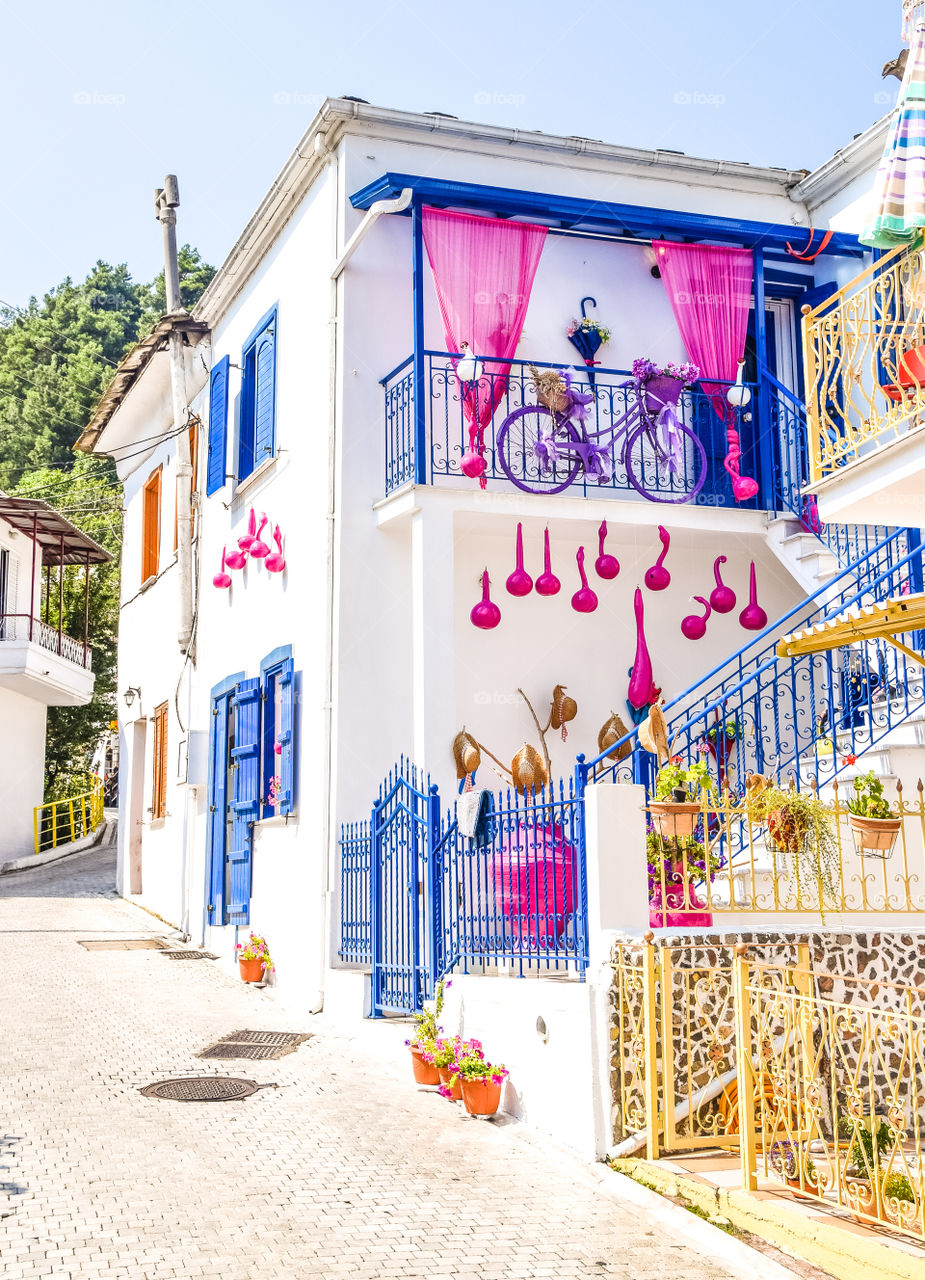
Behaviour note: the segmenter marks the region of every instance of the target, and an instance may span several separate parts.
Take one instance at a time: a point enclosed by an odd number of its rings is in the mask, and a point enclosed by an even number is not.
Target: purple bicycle
[[[707,471],[706,453],[697,435],[680,421],[675,411],[684,384],[674,377],[632,378],[624,383],[628,410],[599,432],[589,431],[586,422],[594,394],[581,394],[572,384],[572,373],[566,369],[542,371],[531,368],[539,403],[518,408],[506,417],[498,432],[496,444],[499,464],[510,481],[522,491],[540,494],[560,493],[570,486],[581,471],[602,486],[612,479],[611,458],[619,441],[619,460],[632,487],[645,499],[659,503],[683,503],[692,501],[703,487]]]

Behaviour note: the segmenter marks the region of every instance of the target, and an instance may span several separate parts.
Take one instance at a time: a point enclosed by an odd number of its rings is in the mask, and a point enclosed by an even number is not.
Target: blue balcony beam
[[[423,204],[461,209],[493,216],[531,219],[552,227],[559,225],[578,231],[602,232],[646,239],[661,235],[683,239],[722,242],[782,252],[801,230],[791,224],[774,224],[713,215],[616,203],[387,172],[351,196],[351,204],[358,209],[367,209],[377,200],[395,197],[408,187],[415,192],[413,207]],[[862,257],[867,251],[854,235],[836,231],[825,250],[825,255]]]

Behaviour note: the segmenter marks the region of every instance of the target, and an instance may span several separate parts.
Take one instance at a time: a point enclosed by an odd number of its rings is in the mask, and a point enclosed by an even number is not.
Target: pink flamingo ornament
[[[745,629],[756,631],[761,630],[767,625],[767,615],[764,609],[759,606],[757,601],[755,564],[752,560],[750,567],[749,603],[739,615],[740,625]]]
[[[551,572],[551,562],[548,526],[544,533],[544,571],[536,580],[535,587],[538,594],[545,596],[551,596],[557,594],[561,588],[560,580]]]
[[[694,615],[686,615],[681,622],[681,633],[689,640],[699,640],[705,635],[707,622],[712,612],[711,606],[708,600],[698,595],[691,598],[704,606],[705,612],[702,616]]]
[[[221,572],[213,576],[213,584],[216,588],[223,589],[227,589],[231,587],[232,581],[230,575],[225,572],[226,562],[226,551],[223,547]]]
[[[225,560],[227,567],[233,570],[239,570],[243,568],[247,558],[247,553],[243,550],[238,549],[227,554]]]
[[[262,541],[261,535],[268,522],[268,517],[263,513],[259,528],[249,548],[249,552],[252,557],[258,559],[265,559],[270,553],[270,548],[266,543]]]
[[[470,613],[470,622],[479,629],[488,630],[495,628],[501,620],[501,610],[490,598],[489,594],[490,582],[487,569],[484,569],[482,577],[482,599],[472,609]]]
[[[656,701],[661,691],[654,686],[651,658],[648,649],[644,629],[644,607],[641,589],[637,587],[634,596],[634,609],[637,637],[636,653],[630,675],[627,698],[630,705],[636,712],[640,712]]]
[[[599,577],[606,580],[612,580],[618,575],[620,567],[619,562],[615,556],[604,552],[604,544],[607,533],[607,524],[605,519],[599,527],[599,554],[595,562],[595,570]]]
[[[582,584],[580,589],[573,594],[571,601],[572,608],[576,611],[582,613],[590,613],[597,609],[598,598],[594,591],[589,587],[584,565],[584,546],[578,548],[576,559]]]
[[[658,532],[663,548],[655,564],[646,571],[644,579],[646,585],[650,590],[657,591],[664,590],[669,586],[671,579],[670,572],[665,568],[663,563],[670,546],[670,535],[664,527],[659,525]]]
[[[516,558],[515,569],[508,577],[506,581],[506,588],[508,593],[516,597],[523,597],[530,593],[533,588],[533,579],[526,571],[524,567],[522,523],[518,522],[516,537]]]
[[[736,502],[747,501],[757,494],[759,486],[755,479],[740,474],[741,451],[739,434],[736,428],[736,419],[734,411],[732,417],[726,428],[727,444],[727,454],[723,464],[731,480],[733,495]],[[751,398],[751,392],[743,385],[744,359],[738,362],[738,371],[736,383],[727,390],[726,398],[733,410],[746,408]]]
[[[252,507],[249,514],[248,528],[247,533],[238,538],[238,545],[241,551],[246,552],[250,550],[251,545],[255,538],[256,534],[256,513],[254,508]]]
[[[723,583],[720,574],[720,565],[726,563],[727,558],[723,555],[719,555],[714,562],[714,574],[716,585],[710,595],[709,600],[712,610],[717,613],[724,614],[731,612],[734,608],[736,603],[736,596],[734,591]]]
[[[278,573],[283,572],[286,567],[286,562],[282,554],[282,537],[279,525],[274,528],[274,537],[278,550],[277,552],[273,552],[265,558],[265,565],[268,571],[272,573]]]

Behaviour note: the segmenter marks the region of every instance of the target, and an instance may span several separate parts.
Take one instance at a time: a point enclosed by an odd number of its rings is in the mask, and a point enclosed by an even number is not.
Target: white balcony
[[[0,686],[49,706],[85,705],[92,696],[94,684],[89,646],[37,618],[21,615],[0,614]]]

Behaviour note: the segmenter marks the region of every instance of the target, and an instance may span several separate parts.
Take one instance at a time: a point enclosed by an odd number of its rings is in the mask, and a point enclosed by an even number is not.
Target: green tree
[[[46,784],[50,798],[76,793],[87,779],[91,753],[115,712],[115,688],[122,494],[113,464],[104,458],[74,454],[74,445],[120,360],[166,310],[163,273],[148,283],[135,283],[126,264],[111,265],[101,259],[81,284],[67,278],[21,311],[0,308],[0,490],[39,497],[58,509],[114,555],[114,561],[91,570],[90,625],[96,691],[86,707],[49,709],[46,755]],[[194,248],[185,244],[178,254],[183,304],[190,309],[215,273]],[[83,626],[83,587],[75,574],[64,590],[63,612],[68,633],[80,637]],[[52,610],[57,613],[57,597],[53,594]]]

